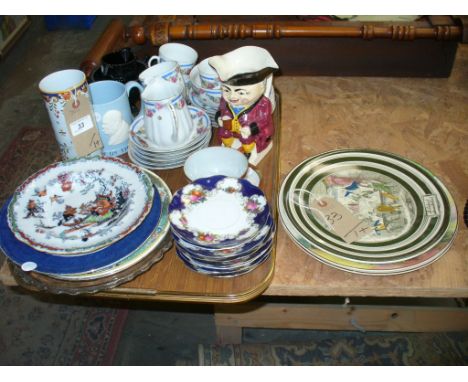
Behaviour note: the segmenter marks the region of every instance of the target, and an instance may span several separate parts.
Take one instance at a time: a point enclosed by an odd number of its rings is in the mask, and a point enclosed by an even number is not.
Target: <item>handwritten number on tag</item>
[[[341,220],[343,217],[342,215],[335,212],[332,212],[328,214],[325,214],[325,217],[327,220],[331,225],[335,225],[336,222]]]
[[[329,197],[321,197],[323,198],[311,200],[310,207],[314,210],[318,211],[325,220],[334,233],[348,243],[356,241],[371,232],[371,229],[366,222],[356,217],[342,204],[333,198]]]

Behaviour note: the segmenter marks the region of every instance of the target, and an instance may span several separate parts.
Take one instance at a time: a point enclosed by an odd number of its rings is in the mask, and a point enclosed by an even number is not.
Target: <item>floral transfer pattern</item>
[[[242,185],[237,178],[225,178],[216,183],[215,188],[209,189],[205,188],[202,184],[190,184],[184,187],[180,193],[180,200],[183,207],[180,209],[175,209],[171,211],[169,217],[172,225],[182,237],[189,237],[194,238],[196,242],[208,244],[223,243],[230,240],[244,240],[252,236],[260,229],[260,225],[255,222],[255,218],[260,214],[264,212],[267,207],[267,203],[266,199],[263,195],[255,194],[248,196],[242,195]],[[234,210],[238,209],[238,219],[232,227],[225,232],[217,231],[214,229],[210,231],[197,226],[196,220],[192,217],[199,213],[203,213],[204,209],[210,210],[210,204],[214,203],[216,205],[220,201],[233,203]],[[222,221],[226,217],[222,215],[223,211],[219,211],[219,216],[216,216],[216,220]]]
[[[145,112],[146,116],[151,117],[155,116],[156,114],[159,119],[163,118],[158,114],[159,111],[164,109],[168,106],[168,102],[145,102]],[[173,106],[177,109],[181,110],[186,104],[186,102],[183,97],[180,97],[174,101],[171,102],[172,106]]]
[[[177,83],[180,78],[181,80],[181,74],[180,67],[177,67],[176,69],[167,74],[162,76],[164,79],[172,83]]]
[[[61,113],[66,103],[71,101],[75,97],[82,95],[89,97],[88,92],[88,85],[85,81],[79,88],[73,89],[69,91],[58,93],[42,93],[42,96],[46,104],[48,111],[54,115],[58,121],[61,117]]]
[[[184,79],[186,78],[188,81],[190,73],[193,68],[193,65],[189,64],[191,65],[180,65],[180,69],[182,76],[183,74]]]
[[[113,242],[126,235],[140,224],[151,208],[154,191],[147,176],[136,168],[117,159],[83,158],[68,162],[60,162],[49,166],[30,177],[17,190],[9,206],[8,223],[16,237],[36,249],[58,254],[80,254],[95,250]]]
[[[80,173],[78,178],[69,172],[60,173],[55,180],[48,181],[47,188],[36,189],[33,198],[29,200],[24,213],[24,219],[36,218],[34,224],[36,228],[36,233],[43,235],[48,239],[53,238],[59,238],[64,241],[69,240],[80,240],[85,242],[95,235],[101,236],[106,234],[124,218],[131,204],[131,198],[134,197],[135,191],[131,191],[128,184],[118,175],[112,175],[110,188],[102,178],[103,168]],[[82,195],[93,195],[88,201],[75,205],[68,200],[69,204],[65,203],[67,193],[71,193],[78,183],[88,184],[78,192]],[[47,202],[55,212],[50,218],[46,217],[44,206]],[[60,184],[61,193],[48,194],[48,190],[56,189],[56,184]]]
[[[206,112],[196,107],[192,106],[188,106],[194,128],[196,133],[192,140],[189,142],[187,144],[199,142],[204,137],[211,132],[211,122]],[[152,143],[148,138],[145,131],[142,119],[135,119],[130,129],[130,138],[136,146],[141,147],[146,149],[150,149],[155,147]]]

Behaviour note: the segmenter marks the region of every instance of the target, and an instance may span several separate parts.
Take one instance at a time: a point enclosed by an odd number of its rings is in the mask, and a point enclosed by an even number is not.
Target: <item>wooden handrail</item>
[[[277,23],[239,24],[232,23],[228,24],[219,23],[191,24],[174,24],[167,22],[156,22],[145,26],[137,25],[127,28],[126,37],[131,39],[136,44],[140,45],[148,41],[153,45],[158,46],[172,40],[204,40],[227,39],[243,39],[247,38],[262,39],[274,39],[296,37],[312,38],[317,37],[343,37],[368,39],[381,38],[399,40],[430,39],[439,40],[462,40],[462,28],[458,26],[449,26],[417,27],[413,25],[392,25],[362,24],[349,26],[311,25],[288,25]]]

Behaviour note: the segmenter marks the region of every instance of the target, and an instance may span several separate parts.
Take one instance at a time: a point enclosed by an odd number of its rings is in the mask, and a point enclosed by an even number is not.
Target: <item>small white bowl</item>
[[[218,175],[239,178],[243,177],[247,170],[248,166],[248,160],[243,154],[236,150],[221,146],[215,146],[202,149],[189,156],[184,165],[184,172],[188,179],[192,181],[202,178]]]

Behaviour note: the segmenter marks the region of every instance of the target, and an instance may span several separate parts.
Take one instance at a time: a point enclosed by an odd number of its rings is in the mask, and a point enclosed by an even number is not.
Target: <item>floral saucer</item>
[[[215,277],[233,277],[240,276],[249,272],[250,272],[260,265],[270,257],[272,251],[272,247],[271,243],[268,247],[258,253],[258,255],[251,263],[237,267],[228,268],[224,269],[202,266],[196,263],[188,257],[186,255],[179,247],[176,247],[176,252],[178,256],[187,267],[193,271],[202,274]]]
[[[226,261],[212,261],[205,259],[198,259],[193,257],[193,253],[180,246],[176,245],[183,253],[193,264],[212,269],[213,270],[233,270],[247,266],[255,262],[261,255],[264,251],[272,247],[273,240],[271,237],[270,240],[266,241],[256,250],[249,254],[241,257]]]
[[[221,176],[214,176],[207,178],[201,178],[186,186],[176,192],[169,206],[169,216],[171,227],[180,236],[189,242],[210,247],[217,247],[221,248],[243,243],[251,239],[266,223],[270,213],[266,198],[262,191],[244,179],[232,178]]]
[[[270,216],[268,219],[266,224],[259,230],[257,234],[251,237],[248,241],[236,246],[219,248],[209,248],[193,244],[178,236],[177,231],[172,230],[172,235],[176,244],[192,253],[194,258],[205,259],[212,261],[223,261],[241,257],[256,250],[267,240],[274,236],[275,230],[275,226],[273,218]]]
[[[180,245],[176,242],[176,246],[188,257],[195,263],[200,264],[198,265],[215,267],[220,269],[238,267],[252,263],[266,247],[271,247],[273,241],[273,237],[269,237],[269,239],[263,242],[257,247],[253,249],[248,253],[240,256],[225,260],[222,260],[198,256],[198,253],[189,250]]]
[[[150,179],[140,168],[116,158],[94,157],[55,163],[32,175],[16,190],[8,207],[8,224],[15,237],[33,248],[50,254],[74,256],[92,252],[109,245],[121,239],[137,228],[144,220],[151,208],[154,196],[154,190]]]

